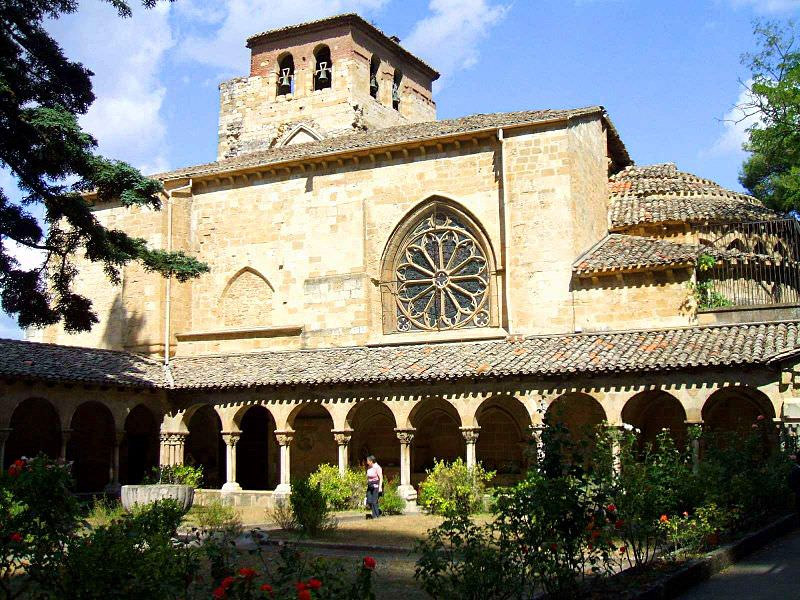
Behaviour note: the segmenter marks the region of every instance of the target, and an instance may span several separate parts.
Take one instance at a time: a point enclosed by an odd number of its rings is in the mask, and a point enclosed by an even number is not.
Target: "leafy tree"
[[[75,259],[81,250],[88,260],[101,262],[110,281],[118,282],[121,267],[132,261],[138,261],[148,270],[185,281],[208,271],[208,266],[183,253],[148,248],[145,241],[102,226],[94,215],[86,195],[93,192],[98,202],[118,199],[125,206],[160,208],[161,182],[145,177],[127,163],[105,158],[94,153],[98,142],[78,125],[78,116],[86,113],[94,99],[90,77],[94,74],[80,63],[70,61],[42,25],[44,20],[77,11],[79,0],[0,0],[0,165],[10,170],[23,194],[21,203],[14,202],[0,188],[0,303],[5,311],[16,316],[20,327],[41,326],[62,322],[67,331],[85,331],[98,321],[89,299],[75,292],[73,285],[77,271]],[[11,240],[22,246],[43,251],[45,258],[41,266],[26,271],[2,243]],[[121,18],[132,14],[127,0],[103,0],[114,6]],[[150,9],[158,0],[141,0]],[[43,212],[44,227],[33,214]]]
[[[786,212],[800,210],[800,51],[797,47],[795,23],[784,24],[756,22],[754,30],[761,51],[755,54],[745,54],[741,60],[751,71],[748,99],[739,106],[743,118],[753,118],[757,121],[748,129],[749,140],[743,148],[752,153],[743,165],[740,177],[741,184],[769,207]]]

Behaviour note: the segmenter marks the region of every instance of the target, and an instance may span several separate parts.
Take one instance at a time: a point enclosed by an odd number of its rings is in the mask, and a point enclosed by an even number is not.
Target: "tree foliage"
[[[78,62],[70,61],[44,27],[44,20],[77,11],[78,0],[0,0],[0,166],[11,171],[24,197],[17,203],[0,187],[0,303],[5,311],[16,316],[20,327],[43,326],[62,322],[66,331],[85,331],[98,321],[89,299],[75,292],[76,260],[82,254],[89,260],[101,263],[111,282],[119,282],[121,267],[136,260],[147,270],[184,281],[209,270],[206,265],[183,253],[148,248],[145,241],[103,226],[94,215],[86,195],[93,194],[98,203],[117,199],[124,205],[160,209],[161,182],[145,177],[127,163],[106,159],[95,152],[97,141],[79,126],[78,116],[85,114],[94,100],[91,81],[92,72]],[[33,269],[24,269],[14,257],[7,241],[44,252],[43,264]],[[104,0],[116,9],[120,17],[130,17],[131,9],[126,0]],[[141,0],[146,8],[154,6],[157,0]],[[43,224],[35,217],[41,212]]]
[[[748,129],[749,139],[744,148],[752,154],[742,166],[740,181],[753,195],[772,208],[785,212],[800,210],[800,50],[797,46],[796,29],[794,22],[785,24],[756,22],[754,31],[760,50],[754,54],[745,54],[742,60],[751,72],[748,99],[739,106],[743,119],[754,119],[755,123]]]

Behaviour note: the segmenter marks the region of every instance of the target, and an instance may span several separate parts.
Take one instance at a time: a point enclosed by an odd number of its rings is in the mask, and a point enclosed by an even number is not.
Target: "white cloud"
[[[752,8],[756,13],[768,14],[785,13],[800,9],[800,0],[729,0],[734,8],[748,7]]]
[[[713,156],[744,153],[742,146],[748,139],[748,129],[759,122],[759,115],[749,115],[740,108],[743,104],[750,102],[751,96],[749,89],[749,80],[742,89],[734,106],[724,116],[722,120],[724,130],[711,149],[701,154]]]
[[[161,113],[166,90],[160,78],[160,71],[167,52],[174,44],[169,21],[170,7],[169,3],[160,3],[151,11],[137,6],[131,19],[120,19],[111,7],[104,3],[84,3],[76,14],[66,16],[51,23],[49,27],[70,58],[81,61],[94,72],[93,87],[97,99],[81,121],[82,126],[98,139],[101,153],[107,156],[126,160],[146,172],[155,172],[168,167],[167,138],[167,125]]]
[[[431,16],[424,18],[416,24],[411,33],[403,42],[404,46],[424,59],[441,71],[444,80],[459,70],[469,68],[478,61],[479,53],[478,48],[480,41],[488,35],[489,30],[503,19],[509,10],[510,6],[491,3],[487,0],[431,0],[429,6]]]
[[[249,64],[249,52],[245,46],[246,38],[260,31],[347,12],[367,13],[382,8],[388,0],[273,0],[268,2],[264,0],[229,0],[223,8],[217,0],[191,0],[184,9],[183,16],[189,21],[199,21],[216,25],[203,35],[193,34],[181,40],[179,50],[184,57],[202,64],[218,68],[222,71],[221,77],[245,73]]]

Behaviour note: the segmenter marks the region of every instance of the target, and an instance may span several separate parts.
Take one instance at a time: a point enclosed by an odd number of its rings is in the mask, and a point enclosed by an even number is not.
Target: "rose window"
[[[484,327],[489,325],[489,276],[486,256],[479,242],[466,226],[456,216],[434,212],[417,226],[408,237],[398,256],[396,272],[397,286],[397,327],[399,331],[455,329],[465,327]]]

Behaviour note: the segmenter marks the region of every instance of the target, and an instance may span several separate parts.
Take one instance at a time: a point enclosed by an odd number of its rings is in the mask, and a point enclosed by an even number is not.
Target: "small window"
[[[380,65],[380,60],[377,56],[373,56],[370,63],[370,71],[369,88],[370,94],[373,98],[378,99],[380,85],[378,77]]]
[[[287,54],[278,60],[278,63],[277,95],[289,95],[294,93],[295,79],[295,68],[293,58],[291,54]]]
[[[314,83],[314,90],[318,90],[331,88],[332,84],[332,62],[331,53],[329,47],[322,45],[314,53],[315,60]]]
[[[392,88],[392,105],[395,110],[400,110],[401,94],[401,84],[403,76],[402,72],[399,69],[395,71]]]

